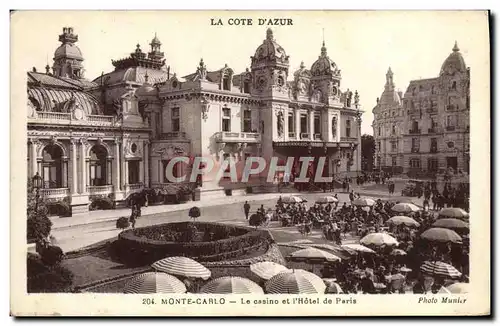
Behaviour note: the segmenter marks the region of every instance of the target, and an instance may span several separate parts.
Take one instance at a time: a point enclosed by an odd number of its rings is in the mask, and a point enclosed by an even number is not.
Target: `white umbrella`
[[[427,230],[421,234],[421,238],[432,241],[442,242],[446,242],[461,243],[462,239],[459,234],[452,230],[444,228],[439,228],[435,227]]]
[[[323,204],[331,203],[335,203],[338,202],[338,199],[332,196],[325,196],[316,200],[316,203]]]
[[[392,211],[400,213],[408,213],[420,211],[420,208],[414,204],[410,203],[397,203],[392,207]]]
[[[374,200],[370,198],[358,198],[353,201],[353,205],[358,206],[371,206],[375,205],[375,200]]]
[[[465,293],[469,293],[470,288],[470,284],[468,283],[455,283],[448,286],[447,289],[451,293],[458,294]]]
[[[168,257],[158,261],[152,264],[152,268],[158,271],[163,272],[174,275],[179,275],[185,277],[196,278],[200,278],[206,280],[210,278],[211,274],[210,270],[205,267],[196,261],[192,259],[187,257],[176,256],[174,257]]]
[[[298,196],[285,196],[287,197],[283,197],[282,200],[283,203],[299,203],[304,202],[304,199]]]
[[[447,207],[449,208],[444,208],[438,213],[439,217],[458,218],[467,218],[469,217],[469,213],[468,213],[464,210],[460,208],[454,207]]]
[[[367,247],[360,244],[345,244],[341,246],[341,247],[347,250],[352,250],[357,252],[374,253],[375,253],[375,251]]]
[[[390,218],[386,221],[386,224],[402,225],[418,227],[421,225],[411,217],[403,216],[395,216]]]
[[[124,288],[123,292],[129,294],[142,294],[165,293],[185,293],[187,290],[183,282],[171,275],[165,273],[153,272],[146,272],[148,273],[143,273],[134,277],[127,282]]]
[[[263,289],[259,285],[252,281],[248,279],[240,277],[234,276],[225,276],[213,280],[208,283],[201,288],[200,293],[225,294],[264,294]]]
[[[343,292],[343,291],[339,284],[335,282],[335,279],[323,279],[324,282],[327,287],[325,293],[328,294],[342,294]]]
[[[288,257],[292,259],[299,260],[314,260],[335,261],[339,261],[342,259],[332,254],[322,250],[313,247],[309,247],[309,248],[302,249],[294,252],[289,255]]]
[[[393,237],[386,233],[372,233],[367,235],[360,240],[360,243],[364,245],[373,245],[377,246],[388,245],[398,245],[398,241]]]
[[[274,262],[264,261],[265,262],[260,262],[250,265],[250,270],[255,274],[261,278],[265,280],[268,280],[277,274],[281,272],[288,271],[288,268],[282,265],[278,264]]]
[[[267,293],[272,294],[324,294],[325,292],[326,286],[321,278],[314,274],[301,269],[291,270],[276,275],[266,282],[265,288]]]

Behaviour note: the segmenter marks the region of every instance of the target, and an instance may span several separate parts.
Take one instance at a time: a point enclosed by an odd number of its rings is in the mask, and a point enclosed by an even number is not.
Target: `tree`
[[[375,141],[373,136],[372,135],[364,134],[361,138],[361,146],[362,166],[362,170],[365,171],[372,171],[373,169],[374,164],[375,146]]]
[[[32,184],[31,180],[28,180],[27,189],[27,241],[37,241],[42,239],[46,239],[49,235],[52,227],[52,223],[48,217],[48,209],[42,197],[37,199],[37,198],[35,189]]]

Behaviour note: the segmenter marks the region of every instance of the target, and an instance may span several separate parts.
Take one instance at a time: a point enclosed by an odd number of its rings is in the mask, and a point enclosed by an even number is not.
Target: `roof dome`
[[[311,69],[312,76],[331,75],[340,75],[340,71],[335,63],[329,58],[327,54],[327,50],[324,41],[321,50],[321,54],[316,61],[312,64]]]
[[[452,50],[453,51],[447,58],[443,63],[440,74],[442,74],[446,72],[450,72],[455,71],[464,72],[466,71],[466,67],[465,62],[460,52],[460,50],[457,44],[457,42],[455,42],[455,44]]]
[[[156,90],[149,82],[147,82],[137,89],[135,93],[138,97],[147,96],[153,95]]]
[[[275,41],[272,30],[269,28],[266,33],[266,38],[263,42],[257,49],[254,57],[258,60],[266,58],[272,59],[275,58],[279,58],[285,61],[287,57],[284,49]]]
[[[63,44],[57,48],[54,54],[54,59],[57,59],[62,57],[67,58],[75,59],[78,60],[83,61],[83,57],[79,47],[71,43],[66,43],[64,44]]]

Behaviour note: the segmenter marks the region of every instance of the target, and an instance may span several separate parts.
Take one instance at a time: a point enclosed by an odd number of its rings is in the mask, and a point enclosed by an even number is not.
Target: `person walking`
[[[349,194],[349,198],[352,206],[352,202],[353,202],[355,198],[353,189]]]
[[[137,216],[137,207],[135,203],[133,204],[132,205],[132,209],[131,214],[129,220],[129,221],[131,225],[132,229],[135,229],[136,220]]]
[[[246,202],[245,200],[245,203],[243,207],[244,209],[244,213],[247,220],[248,220],[249,216],[250,209],[250,205],[247,200]]]

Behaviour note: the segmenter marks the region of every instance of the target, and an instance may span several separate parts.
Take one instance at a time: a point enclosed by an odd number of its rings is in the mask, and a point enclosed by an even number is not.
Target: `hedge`
[[[119,234],[118,239],[111,247],[113,256],[118,258],[123,262],[130,265],[140,266],[145,265],[169,256],[186,256],[201,262],[208,261],[219,261],[236,258],[249,251],[258,250],[267,250],[269,246],[274,240],[268,230],[254,230],[247,228],[215,223],[201,222],[182,222],[178,223],[170,223],[124,231]],[[159,240],[157,234],[170,234],[177,232],[183,232],[194,227],[205,234],[212,233],[216,241],[203,241],[207,239],[205,236],[199,237],[202,241],[188,242],[182,242]],[[217,239],[217,235],[225,235],[228,237]],[[182,241],[182,236],[177,238]]]

